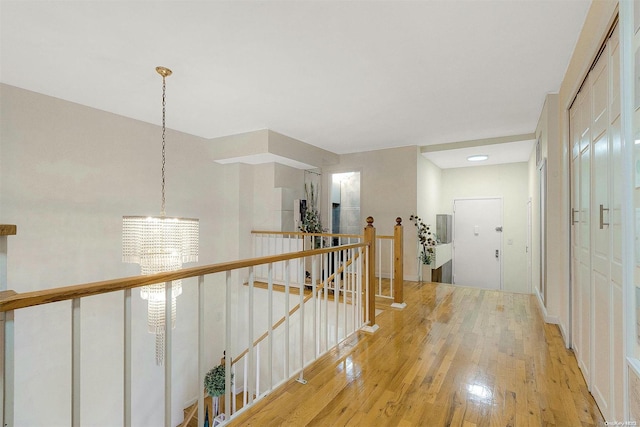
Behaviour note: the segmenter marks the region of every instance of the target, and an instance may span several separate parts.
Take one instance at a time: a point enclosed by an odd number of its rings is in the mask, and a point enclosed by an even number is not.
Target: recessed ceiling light
[[[474,162],[487,160],[489,156],[487,155],[472,155],[467,158],[468,161]]]

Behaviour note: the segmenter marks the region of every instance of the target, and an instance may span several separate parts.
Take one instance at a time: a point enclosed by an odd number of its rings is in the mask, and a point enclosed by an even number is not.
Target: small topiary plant
[[[211,369],[205,376],[204,381],[204,386],[208,394],[213,397],[217,397],[222,396],[225,392],[225,366],[221,364]],[[233,383],[233,374],[232,376],[232,385]]]

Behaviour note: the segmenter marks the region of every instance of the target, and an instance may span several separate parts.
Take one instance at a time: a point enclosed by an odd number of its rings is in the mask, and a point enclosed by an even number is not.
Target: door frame
[[[353,168],[342,168],[326,172],[326,177],[325,182],[327,190],[326,195],[327,218],[326,227],[329,233],[332,233],[333,225],[333,217],[332,213],[333,205],[332,201],[333,181],[333,176],[337,174],[358,173],[360,177],[359,193],[360,213],[361,222],[364,222],[362,216],[363,209],[362,208],[363,181],[362,177],[363,175],[362,168],[355,167]]]
[[[531,294],[533,291],[533,284],[532,275],[533,267],[532,250],[533,228],[532,230],[533,222],[533,202],[531,197],[529,197],[527,203],[527,237],[526,246],[527,268],[527,288]]]
[[[538,174],[539,218],[539,248],[540,261],[539,270],[540,274],[539,278],[540,282],[536,289],[536,293],[542,305],[546,310],[547,290],[547,279],[546,275],[547,267],[546,251],[547,239],[547,217],[546,213],[547,205],[547,169],[546,158],[543,158],[537,168]]]

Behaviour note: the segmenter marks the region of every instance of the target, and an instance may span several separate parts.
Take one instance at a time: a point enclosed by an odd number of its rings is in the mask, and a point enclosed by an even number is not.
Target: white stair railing
[[[376,297],[395,301],[393,305],[399,308],[404,307],[402,290],[403,260],[403,231],[400,218],[397,217],[393,235],[376,235],[375,283]],[[362,242],[365,235],[345,234],[266,231],[252,231],[253,241],[253,255],[257,257],[282,254],[317,247],[321,248]],[[256,268],[256,280],[266,281],[266,271],[263,266]],[[283,283],[281,267],[275,269],[274,283]],[[322,270],[329,268],[323,260]],[[299,281],[293,281],[293,285],[299,285]],[[329,259],[331,265],[337,260]],[[306,265],[306,271],[310,271],[310,266]]]
[[[247,285],[247,300],[238,297],[239,305],[248,307],[246,314],[249,325],[247,337],[241,337],[236,341],[230,336],[225,348],[237,348],[239,343],[245,343],[245,349],[230,362],[235,382],[243,387],[234,387],[229,399],[234,400],[237,393],[242,393],[243,410],[291,378],[297,376],[300,382],[304,382],[304,369],[320,357],[361,328],[364,324],[363,302],[365,285],[363,281],[362,262],[366,248],[344,246],[346,248],[311,256],[310,262],[312,266],[311,277],[301,289],[290,284],[304,279],[292,276],[293,272],[301,273],[303,268],[292,268],[293,262],[303,264],[304,259],[285,261],[282,270],[290,274],[284,276],[285,284],[280,294],[282,302],[276,309],[273,277],[269,277],[266,284],[257,282],[251,268]],[[261,324],[252,316],[258,311],[255,306],[266,299],[266,323]],[[330,275],[328,269],[313,268],[322,264],[328,265],[328,257],[345,260]],[[267,271],[275,271],[275,265],[267,265]]]
[[[88,331],[85,321],[92,316],[91,303],[113,304],[114,298],[108,294],[121,293],[120,304],[122,315],[122,358],[120,380],[123,390],[121,397],[105,395],[99,402],[110,407],[121,406],[121,418],[107,422],[127,426],[141,423],[136,408],[147,406],[164,409],[152,413],[157,419],[144,419],[147,424],[174,426],[180,422],[182,415],[174,408],[189,398],[179,393],[187,387],[174,387],[176,362],[183,371],[185,360],[173,358],[196,354],[187,364],[193,366],[200,385],[207,369],[206,361],[212,359],[212,347],[206,339],[205,330],[213,320],[206,316],[205,288],[217,289],[216,296],[224,289],[224,320],[221,330],[227,355],[238,354],[241,348],[248,348],[242,358],[225,357],[226,375],[225,416],[227,421],[237,411],[235,396],[239,384],[243,384],[243,410],[293,375],[304,382],[304,369],[316,359],[368,322],[371,329],[375,326],[375,300],[370,282],[374,238],[364,242],[191,268],[170,272],[22,293],[7,292],[0,296],[0,313],[4,321],[4,339],[2,346],[3,395],[2,420],[5,427],[28,424],[38,397],[26,391],[23,378],[14,378],[16,361],[31,357],[31,346],[14,346],[15,312],[27,308],[30,316],[40,317],[60,330],[66,328],[71,347],[55,357],[68,358],[71,368],[69,377],[60,383],[47,384],[48,378],[58,376],[35,365],[41,384],[40,394],[48,397],[69,389],[69,413],[58,420],[48,413],[41,424],[81,426],[96,421],[82,419],[90,410],[85,408],[87,392],[103,384],[91,384],[92,372],[99,371],[101,367],[87,364],[83,348]],[[183,288],[197,287],[197,325],[197,352],[175,352],[176,337],[169,324],[165,329],[165,352],[162,379],[163,397],[154,389],[133,388],[132,384],[148,381],[132,358],[133,341],[139,330],[146,330],[146,318],[136,315],[132,302],[132,289],[154,283],[165,283],[165,301],[171,301],[172,280],[183,280]],[[21,343],[34,343],[41,339],[38,328],[24,328]],[[266,289],[255,280],[255,268],[265,266],[267,273]],[[203,420],[204,396],[197,394],[199,420]],[[280,268],[284,282],[281,289],[273,276]],[[307,264],[312,266],[310,281],[304,278]],[[171,319],[171,305],[167,305],[165,317]],[[102,322],[111,323],[113,319],[111,312]],[[56,302],[56,314],[46,307]],[[246,323],[246,328],[237,328],[240,320]],[[119,366],[108,360],[110,370]],[[246,305],[238,298],[246,294]],[[149,359],[154,360],[154,353],[150,348]],[[296,289],[293,282],[304,284]],[[54,357],[51,352],[41,357]],[[255,343],[263,333],[266,337]],[[375,233],[370,218],[369,227]],[[178,309],[188,311],[188,305]],[[23,396],[30,396],[27,403]]]

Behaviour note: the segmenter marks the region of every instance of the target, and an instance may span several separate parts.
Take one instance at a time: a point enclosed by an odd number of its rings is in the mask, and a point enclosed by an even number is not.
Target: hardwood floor
[[[329,426],[604,426],[604,421],[582,377],[572,352],[564,348],[558,327],[542,322],[533,296],[457,287],[441,284],[405,282],[405,297],[408,307],[401,312],[387,307],[376,317],[380,328],[374,335],[359,333],[305,371],[306,385],[291,381],[238,416],[228,425],[237,426],[315,425]]]

